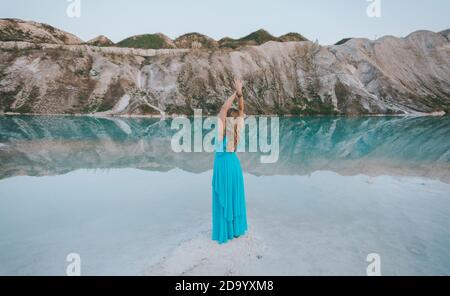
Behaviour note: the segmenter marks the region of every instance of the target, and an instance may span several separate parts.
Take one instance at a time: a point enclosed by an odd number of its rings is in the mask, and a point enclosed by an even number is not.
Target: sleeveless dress
[[[219,242],[220,244],[225,243],[229,240],[242,235],[247,231],[247,223],[245,199],[244,182],[243,174],[240,162],[235,152],[226,152],[226,137],[221,141],[216,140],[216,149],[214,163],[212,183],[212,239]]]

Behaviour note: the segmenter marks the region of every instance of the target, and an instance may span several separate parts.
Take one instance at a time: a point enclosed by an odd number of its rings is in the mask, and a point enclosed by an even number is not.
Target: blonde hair
[[[241,117],[233,118],[235,117],[227,117],[226,120],[225,129],[225,133],[224,133],[227,139],[226,151],[229,152],[236,152],[237,147],[239,142],[241,133],[243,126],[243,118]]]

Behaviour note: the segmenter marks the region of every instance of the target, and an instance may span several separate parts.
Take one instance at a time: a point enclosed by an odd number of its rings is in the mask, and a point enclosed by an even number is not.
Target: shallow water
[[[83,275],[184,274],[341,275],[366,275],[368,253],[378,253],[381,258],[381,269],[383,275],[450,275],[450,118],[418,117],[371,117],[349,118],[320,117],[280,119],[279,161],[271,164],[261,163],[261,153],[239,153],[245,175],[248,213],[250,230],[247,235],[221,247],[210,240],[211,201],[210,190],[213,153],[174,153],[171,148],[171,140],[176,131],[171,129],[171,120],[116,118],[5,116],[0,118],[0,275],[64,275],[67,266],[66,255],[73,252],[81,255]]]

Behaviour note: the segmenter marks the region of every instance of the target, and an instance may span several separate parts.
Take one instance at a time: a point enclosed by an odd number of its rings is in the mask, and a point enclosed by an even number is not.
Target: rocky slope
[[[23,41],[37,43],[71,44],[81,44],[83,41],[74,35],[58,29],[46,24],[29,21],[25,21],[17,19],[0,19],[0,41]]]
[[[114,44],[110,39],[103,35],[101,35],[94,38],[92,39],[87,42],[86,43],[86,44],[94,46],[113,46]]]
[[[387,36],[374,41],[354,38],[341,45],[323,46],[307,41],[299,42],[284,42],[270,41],[260,45],[242,47],[237,50],[214,48],[203,48],[192,50],[169,49],[154,51],[123,48],[76,45],[47,46],[32,43],[0,42],[0,112],[52,114],[58,113],[121,114],[192,114],[194,108],[201,108],[205,114],[215,114],[227,95],[232,91],[230,83],[233,76],[241,76],[245,83],[245,93],[248,114],[392,114],[441,112],[450,110],[450,44],[444,33],[417,31],[404,38]]]
[[[446,29],[448,30],[441,31],[440,34],[444,36],[446,39],[450,41],[450,29]]]
[[[193,49],[201,49],[199,48],[213,49],[219,47],[219,43],[213,39],[205,35],[197,33],[189,33],[181,36],[174,40],[176,47],[176,48]]]

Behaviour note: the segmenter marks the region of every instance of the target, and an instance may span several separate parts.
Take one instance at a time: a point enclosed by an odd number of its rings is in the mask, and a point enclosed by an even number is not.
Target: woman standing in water
[[[223,105],[218,115],[218,134],[216,138],[216,150],[214,164],[212,184],[212,239],[222,244],[232,239],[243,235],[247,230],[247,224],[245,200],[244,181],[242,170],[236,151],[239,141],[241,132],[244,126],[244,103],[242,89],[242,81],[235,78],[234,83],[235,92],[229,97]],[[238,100],[238,109],[232,107],[234,100]]]

